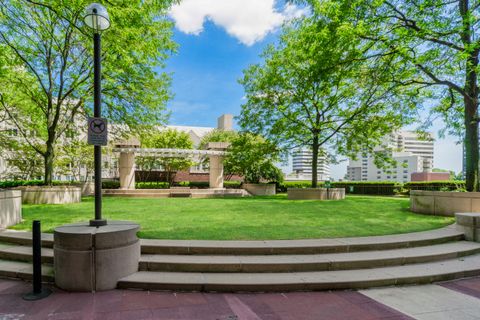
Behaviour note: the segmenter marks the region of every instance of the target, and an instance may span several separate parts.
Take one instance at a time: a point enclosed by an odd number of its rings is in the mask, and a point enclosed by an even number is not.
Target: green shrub
[[[102,181],[102,189],[119,189],[120,187],[120,182],[118,181],[106,180],[108,181]]]
[[[9,181],[0,181],[0,189],[12,188],[24,186],[41,186],[45,185],[43,180],[13,180]],[[54,186],[73,185],[79,184],[78,182],[70,181],[52,181],[52,185]]]
[[[171,185],[167,182],[138,182],[135,185],[137,190],[138,189],[168,189],[170,186]]]
[[[224,187],[228,189],[237,189],[241,188],[242,181],[224,181]]]
[[[287,192],[288,187],[289,188],[311,188],[311,181],[285,181],[281,183],[277,183],[277,192]],[[319,182],[317,186],[321,187],[325,184],[323,182]]]
[[[431,181],[413,182],[409,182],[404,184],[404,188],[408,189],[408,191],[413,190],[439,191],[464,191],[466,187],[465,185],[465,181],[458,181],[448,180],[446,181]]]
[[[402,186],[400,183],[388,181],[382,182],[375,182],[350,181],[346,182],[333,182],[332,185],[333,188],[345,188],[346,193],[355,194],[364,194],[368,195],[372,194],[379,195],[393,195],[400,191]]]

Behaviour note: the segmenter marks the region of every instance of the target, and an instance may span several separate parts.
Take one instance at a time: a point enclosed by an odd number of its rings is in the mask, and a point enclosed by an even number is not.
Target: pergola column
[[[223,164],[224,156],[220,155],[209,155],[209,160],[210,165],[209,172],[209,188],[224,188],[224,168]],[[230,144],[225,142],[212,142],[208,143],[208,150],[225,151]]]
[[[127,151],[121,151],[119,157],[119,171],[120,189],[132,190],[135,189],[135,151],[131,149]],[[129,139],[131,140],[119,142],[116,146],[118,148],[136,148],[140,146],[140,142],[136,139]]]

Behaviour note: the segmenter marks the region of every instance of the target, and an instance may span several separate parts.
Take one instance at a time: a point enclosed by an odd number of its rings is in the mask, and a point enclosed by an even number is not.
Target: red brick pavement
[[[53,288],[53,294],[45,299],[32,302],[24,301],[21,296],[31,290],[31,284],[15,280],[0,280],[0,320],[27,319],[59,319],[95,319],[108,320],[139,319],[226,320],[321,320],[347,320],[364,319],[373,320],[382,319],[397,320],[410,318],[355,291],[315,292],[248,294],[190,293],[155,292],[127,290],[117,290],[95,293],[69,293]]]

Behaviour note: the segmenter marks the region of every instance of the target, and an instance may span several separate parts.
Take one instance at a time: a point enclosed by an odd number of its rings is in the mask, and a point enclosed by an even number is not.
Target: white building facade
[[[312,160],[313,156],[312,151],[306,148],[304,148],[294,152],[292,156],[292,171],[294,171],[285,178],[288,180],[312,180]],[[317,163],[317,181],[323,181],[330,180],[330,168],[327,159],[324,155],[319,155]]]
[[[390,155],[397,165],[380,168],[375,164],[374,155],[365,155],[359,154],[356,160],[350,158],[345,179],[351,181],[384,181],[409,182],[411,179],[411,174],[415,172],[430,172],[433,168],[434,144],[431,135],[423,139],[415,132],[411,131],[398,131],[386,137],[382,145],[375,149],[375,152],[390,152]]]

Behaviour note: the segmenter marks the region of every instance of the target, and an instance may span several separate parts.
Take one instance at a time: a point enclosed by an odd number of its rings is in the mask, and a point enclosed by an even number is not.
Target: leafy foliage
[[[389,86],[387,81],[389,74],[385,70],[385,62],[381,58],[369,60],[365,59],[366,43],[355,35],[357,26],[349,20],[355,15],[345,2],[343,6],[334,4],[334,9],[322,5],[322,14],[314,15],[285,26],[279,44],[275,47],[271,46],[263,52],[264,63],[250,66],[244,73],[244,77],[240,81],[245,88],[247,101],[242,107],[239,124],[245,129],[262,135],[287,149],[306,147],[312,150],[312,186],[316,187],[318,155],[322,153],[327,155],[332,151],[340,155],[353,155],[359,152],[371,152],[386,134],[410,121],[416,102],[416,95],[403,88]]]
[[[159,131],[152,130],[149,134],[144,134],[141,139],[142,147],[147,148],[165,148],[188,149],[193,149],[193,144],[188,133],[183,132],[172,129],[167,129]],[[143,156],[141,157],[137,157],[137,164],[142,170],[151,171],[155,169],[163,169],[167,174],[167,182],[171,185],[173,185],[176,171],[185,170],[195,164],[189,159],[183,158],[147,156]]]
[[[0,48],[5,51],[0,56],[2,66],[0,74],[0,109],[9,124],[15,126],[31,148],[44,158],[44,176],[46,184],[51,183],[57,142],[68,129],[78,125],[78,119],[92,114],[93,94],[92,32],[83,23],[84,9],[90,2],[82,0],[48,0],[42,1],[18,0],[0,0]],[[176,47],[171,39],[172,22],[166,18],[166,12],[173,1],[118,0],[107,5],[113,27],[103,34],[102,64],[104,116],[112,122],[124,124],[123,130],[131,129],[138,124],[148,125],[162,123],[166,119],[165,104],[170,96],[168,89],[170,82],[168,74],[160,72],[168,55]]]

